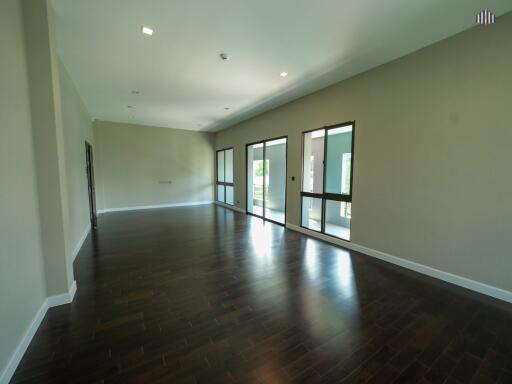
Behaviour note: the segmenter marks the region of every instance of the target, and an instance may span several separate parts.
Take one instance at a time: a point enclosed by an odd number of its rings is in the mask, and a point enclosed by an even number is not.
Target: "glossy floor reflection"
[[[200,206],[108,214],[101,217],[97,234],[88,238],[75,263],[78,292],[73,304],[50,309],[13,379],[14,383],[385,383],[510,383],[512,379],[512,316],[509,306],[461,289],[328,244],[253,217],[215,206]]]

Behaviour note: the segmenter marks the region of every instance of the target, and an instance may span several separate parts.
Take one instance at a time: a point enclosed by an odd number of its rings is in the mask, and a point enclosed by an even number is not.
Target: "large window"
[[[306,228],[350,241],[352,192],[353,156],[354,122],[350,122],[303,133],[303,171],[301,196],[302,204],[301,225]]]
[[[216,181],[217,197],[217,201],[231,205],[234,205],[234,195],[233,172],[233,148],[226,149],[217,151],[216,156],[216,163],[217,177]]]

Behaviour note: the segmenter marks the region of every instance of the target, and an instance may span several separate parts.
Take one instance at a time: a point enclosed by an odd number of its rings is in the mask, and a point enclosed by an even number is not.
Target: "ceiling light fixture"
[[[142,33],[146,35],[151,36],[153,35],[153,29],[149,27],[145,26],[142,26]]]
[[[134,109],[135,107],[131,105],[128,105],[127,108],[130,109]]]
[[[134,90],[130,93],[137,95],[141,94],[139,93],[141,92],[137,90]]]
[[[289,75],[288,74],[287,72],[281,72],[280,75],[281,77],[285,77]]]
[[[225,61],[229,60],[229,55],[226,53],[222,53],[218,56],[220,56],[221,60]]]
[[[230,108],[228,107],[223,108],[226,110],[230,110]]]

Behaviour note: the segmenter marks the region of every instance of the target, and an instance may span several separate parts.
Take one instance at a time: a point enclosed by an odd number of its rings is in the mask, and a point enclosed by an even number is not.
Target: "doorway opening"
[[[93,149],[91,143],[90,145],[86,140],[85,144],[86,156],[86,170],[88,185],[89,208],[90,212],[90,219],[91,225],[93,229],[97,228],[97,224],[96,201],[95,192],[94,169],[94,164]]]

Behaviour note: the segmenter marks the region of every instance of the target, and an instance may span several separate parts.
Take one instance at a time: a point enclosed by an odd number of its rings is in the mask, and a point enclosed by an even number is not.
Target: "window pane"
[[[351,216],[351,203],[347,202],[326,200],[325,217],[325,233],[347,240],[350,240]]]
[[[234,201],[233,194],[234,194],[233,187],[231,186],[226,186],[226,191],[225,189],[226,197],[225,202],[228,204],[233,205],[233,199]]]
[[[285,210],[286,188],[286,148],[287,138],[265,142],[265,181],[266,185],[265,192],[265,217],[271,220],[285,224]]]
[[[351,176],[352,146],[352,125],[336,128],[327,130],[327,141],[326,145],[327,149],[326,158],[326,193],[343,194],[350,194]]]
[[[219,151],[221,152],[217,152],[217,181],[223,182],[225,181],[224,166],[224,157],[225,151]]]
[[[263,162],[263,143],[247,146],[247,211],[256,215],[263,216],[264,178],[265,169]],[[264,181],[268,186],[268,179]]]
[[[221,202],[225,202],[225,193],[224,188],[226,188],[222,185],[218,185],[217,188],[217,200]]]
[[[315,131],[304,134],[303,152],[303,180],[302,191],[306,192],[323,193],[323,171],[324,149],[324,143],[325,129]]]
[[[322,207],[322,199],[318,198],[304,197],[302,199],[302,226],[316,231],[321,231]]]
[[[231,183],[233,182],[233,149],[230,149],[225,151],[225,181]]]

